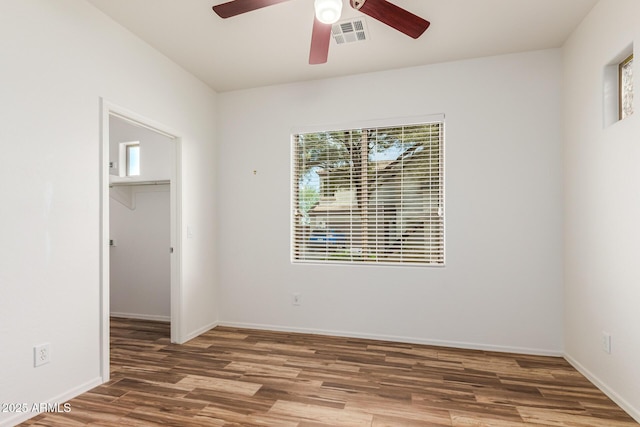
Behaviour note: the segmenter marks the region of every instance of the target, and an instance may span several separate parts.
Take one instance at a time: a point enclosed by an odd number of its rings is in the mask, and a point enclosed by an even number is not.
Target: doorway
[[[101,370],[103,381],[109,380],[109,344],[111,315],[141,319],[170,321],[171,342],[180,342],[180,225],[180,139],[175,132],[160,124],[102,100],[101,129],[101,263]]]
[[[110,317],[170,322],[170,209],[171,165],[175,163],[174,139],[111,114],[109,120],[109,143],[110,147],[109,168],[110,205],[109,209],[110,283]]]

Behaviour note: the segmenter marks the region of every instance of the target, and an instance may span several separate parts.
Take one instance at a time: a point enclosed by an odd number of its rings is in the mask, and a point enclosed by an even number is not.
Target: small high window
[[[119,154],[118,175],[121,177],[128,177],[139,176],[141,173],[141,149],[139,141],[131,141],[129,142],[125,142],[119,143]]]
[[[619,83],[619,119],[621,120],[633,114],[633,53],[620,63],[618,67]]]
[[[619,122],[633,114],[633,93],[634,89],[633,74],[633,53],[634,49],[633,44],[630,44],[615,55],[603,68],[603,121],[604,129]]]
[[[140,175],[140,145],[138,144],[126,145],[126,176],[136,176]]]

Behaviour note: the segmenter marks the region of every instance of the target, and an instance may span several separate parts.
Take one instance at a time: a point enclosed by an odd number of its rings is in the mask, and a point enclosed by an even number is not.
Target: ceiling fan
[[[421,36],[429,26],[430,22],[385,0],[348,0],[351,7],[415,39]],[[309,64],[321,64],[327,62],[328,53],[331,36],[332,24],[339,20],[342,8],[342,0],[315,0],[315,15],[311,40]],[[222,18],[227,18],[290,0],[233,0],[213,7],[214,12]]]

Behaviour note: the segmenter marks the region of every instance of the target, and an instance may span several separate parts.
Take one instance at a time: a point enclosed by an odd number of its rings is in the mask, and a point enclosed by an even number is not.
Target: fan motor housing
[[[358,10],[363,6],[366,1],[367,0],[350,0],[351,7]]]

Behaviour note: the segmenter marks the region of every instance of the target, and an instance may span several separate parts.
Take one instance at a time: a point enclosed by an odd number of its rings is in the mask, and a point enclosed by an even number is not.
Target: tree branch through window
[[[444,126],[443,121],[416,125],[296,134],[293,138],[294,149],[293,218],[293,262],[345,262],[444,265],[444,174],[443,162]]]

